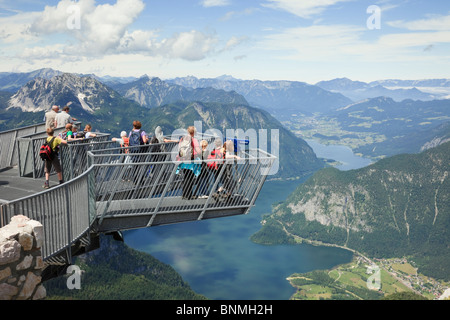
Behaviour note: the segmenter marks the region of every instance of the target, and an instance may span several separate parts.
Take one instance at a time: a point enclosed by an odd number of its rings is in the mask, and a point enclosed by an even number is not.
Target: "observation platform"
[[[66,145],[62,145],[59,154],[65,183],[59,184],[55,173],[51,174],[49,189],[43,189],[44,178],[43,161],[37,156],[39,148],[47,137],[43,124],[0,133],[0,227],[8,224],[12,216],[20,214],[41,222],[44,228],[43,256],[46,267],[44,279],[52,277],[72,263],[73,257],[98,248],[100,234],[119,234],[121,230],[126,230],[245,214],[250,212],[276,158],[260,149],[239,150],[239,159],[210,160],[183,162],[177,161],[178,143],[174,142],[122,148],[106,134],[99,134],[94,138],[70,142]],[[206,139],[212,147],[216,137],[199,135],[197,139]],[[207,164],[217,160],[219,165],[217,170],[209,169]]]

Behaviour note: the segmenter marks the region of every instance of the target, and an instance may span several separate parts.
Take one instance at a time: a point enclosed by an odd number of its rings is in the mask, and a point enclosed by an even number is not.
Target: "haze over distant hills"
[[[416,88],[421,86],[442,87],[448,87],[448,81],[393,81],[395,80],[377,81],[369,83],[355,81],[345,78],[341,78],[328,81],[322,81],[317,83],[316,85],[326,90],[340,93],[354,101],[383,96],[392,98],[394,100],[399,102],[407,99],[427,101],[445,97],[445,94],[431,93],[424,92]]]

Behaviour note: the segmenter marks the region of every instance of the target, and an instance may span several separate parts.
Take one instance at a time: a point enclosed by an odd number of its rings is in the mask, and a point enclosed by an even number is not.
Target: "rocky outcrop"
[[[46,298],[46,291],[41,282],[41,275],[44,265],[41,252],[41,248],[43,244],[43,226],[38,222],[30,219],[24,216],[19,215],[12,218],[10,224],[0,229],[0,300],[37,300]]]

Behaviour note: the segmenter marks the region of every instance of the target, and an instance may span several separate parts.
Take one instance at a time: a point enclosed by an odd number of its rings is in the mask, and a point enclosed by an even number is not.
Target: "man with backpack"
[[[148,136],[145,131],[141,130],[142,125],[141,122],[137,120],[133,122],[133,128],[131,132],[130,130],[129,137],[129,145],[130,147],[148,144]],[[134,152],[139,153],[140,153],[139,148],[133,148],[129,151],[133,153],[133,149],[134,149]]]
[[[60,144],[67,144],[67,141],[62,139],[59,137],[54,137],[54,130],[48,127],[46,131],[48,136],[46,142],[53,152],[43,158],[45,162],[45,182],[43,188],[49,188],[49,178],[52,167],[52,165],[57,174],[60,184],[62,184],[63,180],[61,166],[58,155],[59,147]]]
[[[132,154],[145,153],[148,151],[148,147],[137,147],[148,144],[149,141],[148,136],[145,131],[141,130],[142,125],[140,121],[136,120],[133,123],[133,128],[129,134],[129,153]],[[143,169],[139,166],[132,166],[131,171],[127,175],[132,177],[132,179],[137,185],[143,177],[142,175]],[[136,163],[141,161],[144,159],[142,156],[134,155],[129,158],[132,163]]]

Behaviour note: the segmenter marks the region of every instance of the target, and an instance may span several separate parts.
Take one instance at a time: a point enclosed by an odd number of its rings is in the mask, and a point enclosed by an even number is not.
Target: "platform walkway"
[[[125,153],[125,149],[111,143],[108,135],[100,135],[100,141],[91,140],[87,143],[73,143],[61,150],[61,159],[65,176],[71,179],[58,186],[56,177],[52,174],[50,189],[42,189],[44,179],[35,175],[23,177],[23,165],[36,167],[31,171],[40,172],[41,162],[19,161],[18,165],[10,162],[7,168],[0,169],[0,227],[9,223],[12,216],[21,214],[41,222],[44,227],[44,238],[43,255],[49,274],[53,274],[62,267],[70,265],[74,256],[96,249],[99,245],[98,240],[100,234],[111,234],[126,230],[245,214],[250,212],[276,158],[259,149],[242,150],[240,160],[224,160],[219,163],[219,170],[212,172],[207,167],[207,163],[215,160],[185,163],[176,160],[177,143],[137,147],[134,153]],[[23,158],[24,149],[30,158],[36,147],[42,137],[42,132],[22,137],[16,136],[17,141],[22,141],[28,147],[16,149],[19,154],[18,159]],[[76,165],[68,163],[76,153],[78,160]],[[185,196],[186,190],[195,197],[189,198]]]

